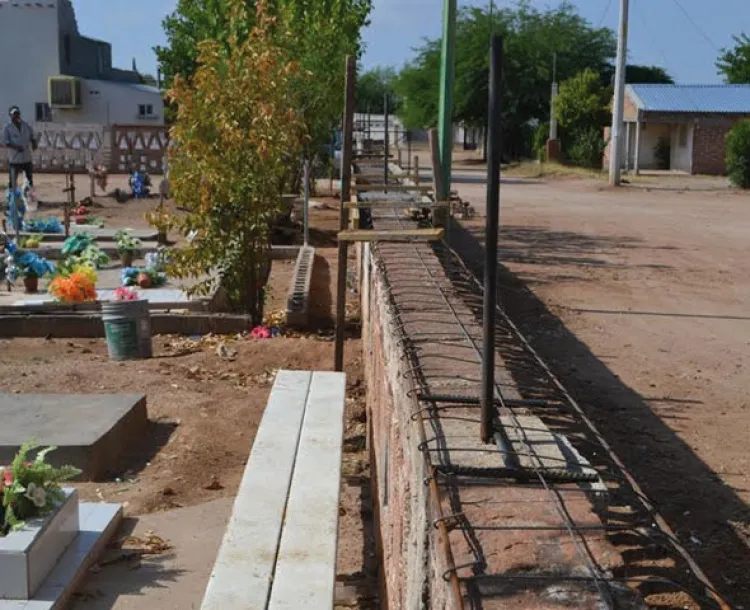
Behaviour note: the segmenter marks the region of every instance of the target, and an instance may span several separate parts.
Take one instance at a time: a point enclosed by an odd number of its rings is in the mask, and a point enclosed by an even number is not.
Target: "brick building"
[[[750,85],[693,85],[631,84],[626,86],[624,112],[625,126],[623,144],[627,152],[623,157],[623,169],[637,172],[643,169],[666,169],[694,174],[726,174],[725,151],[726,136],[739,119],[750,118]],[[605,168],[609,163],[609,148],[605,153]]]

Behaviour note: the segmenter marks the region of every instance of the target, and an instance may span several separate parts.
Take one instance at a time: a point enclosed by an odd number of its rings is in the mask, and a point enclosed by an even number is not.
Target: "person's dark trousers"
[[[33,168],[32,163],[28,163],[14,164],[10,164],[9,177],[9,189],[21,183],[21,176],[25,173],[28,179],[29,185],[33,187]],[[12,178],[14,174],[16,178],[16,185],[12,185]]]

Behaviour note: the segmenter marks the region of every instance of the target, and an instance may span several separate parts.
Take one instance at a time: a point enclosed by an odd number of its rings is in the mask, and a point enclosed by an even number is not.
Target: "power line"
[[[608,0],[604,11],[598,23],[597,27],[601,27],[607,17],[612,4],[612,0]]]
[[[687,19],[693,26],[700,35],[713,47],[716,52],[720,52],[719,48],[700,26],[691,16],[684,7],[679,0],[673,0],[674,4],[677,6]]]

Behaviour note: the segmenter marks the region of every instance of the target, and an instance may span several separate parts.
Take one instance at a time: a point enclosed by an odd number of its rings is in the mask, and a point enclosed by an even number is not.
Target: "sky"
[[[748,0],[630,0],[629,62],[633,63],[663,66],[679,83],[706,84],[721,82],[714,65],[719,49],[732,45],[732,34],[739,34],[744,26],[750,34]],[[155,73],[156,61],[151,47],[163,43],[164,37],[160,23],[163,17],[174,9],[177,0],[73,0],[82,34],[112,42],[114,60],[116,67],[129,68],[134,57],[140,71]],[[399,67],[413,55],[412,51],[424,37],[435,38],[441,34],[442,0],[374,0],[374,10],[371,16],[371,25],[364,34],[366,49],[364,63],[366,68],[382,65]],[[580,13],[594,25],[602,25],[617,29],[619,0],[572,0]],[[532,0],[532,4],[540,8],[557,6],[561,0]],[[459,0],[459,6],[487,4],[489,0]],[[495,0],[495,6],[506,6],[515,2],[511,0]]]

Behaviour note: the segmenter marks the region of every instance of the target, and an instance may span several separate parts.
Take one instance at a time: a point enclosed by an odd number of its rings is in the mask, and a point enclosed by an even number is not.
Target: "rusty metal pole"
[[[346,56],[346,80],[345,107],[343,119],[343,131],[341,169],[340,231],[346,230],[348,223],[348,211],[344,204],[349,202],[351,195],[352,152],[353,138],[353,126],[355,99],[356,62],[354,56]],[[338,240],[338,266],[336,304],[336,313],[334,370],[339,372],[343,371],[344,352],[344,335],[346,320],[347,269],[348,245],[346,241]]]
[[[491,443],[493,436],[493,421],[495,413],[495,335],[497,296],[497,273],[501,145],[501,91],[503,48],[502,36],[496,36],[492,39],[489,97],[489,119],[487,195],[484,292],[482,398],[481,437],[484,443]]]

